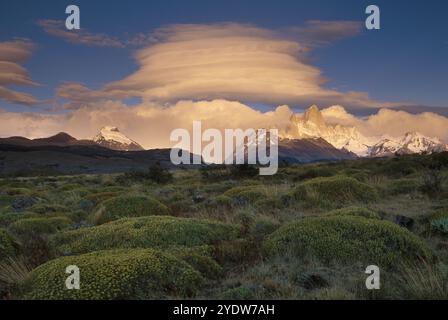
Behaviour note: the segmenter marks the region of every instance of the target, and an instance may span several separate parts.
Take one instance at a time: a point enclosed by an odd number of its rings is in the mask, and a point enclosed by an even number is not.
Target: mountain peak
[[[68,143],[75,142],[78,140],[65,132],[60,132],[55,135],[45,138],[34,139],[34,141],[39,142],[39,141],[44,142],[44,141],[50,143]]]
[[[317,106],[318,105],[312,105],[304,112],[303,116],[303,120],[307,121],[312,122],[319,126],[325,125],[325,121],[322,115],[322,114]]]
[[[117,127],[113,126],[104,126],[100,131],[92,140],[99,145],[110,149],[122,151],[138,151],[145,150],[139,144],[122,133],[120,131]]]

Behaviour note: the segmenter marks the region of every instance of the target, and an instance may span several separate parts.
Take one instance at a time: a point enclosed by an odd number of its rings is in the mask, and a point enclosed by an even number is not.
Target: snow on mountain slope
[[[439,152],[448,150],[447,146],[442,143],[438,138],[430,138],[423,135],[417,132],[407,132],[403,137],[396,139],[384,139],[380,141],[371,147],[369,151],[369,156],[376,157],[386,156],[390,156],[396,154],[405,154],[424,153],[428,153]]]
[[[101,129],[99,133],[92,140],[99,145],[110,149],[124,151],[139,151],[144,150],[143,147],[119,131],[118,127],[106,126]]]
[[[324,139],[338,149],[345,149],[358,155],[359,156],[365,156],[368,154],[369,146],[372,142],[371,140],[364,136],[354,127],[339,125],[327,125],[322,114],[316,105],[309,107],[302,116],[294,115],[291,118],[293,129],[294,127],[293,137],[297,139],[318,138],[322,138]]]
[[[439,139],[427,137],[417,132],[411,132],[407,133],[402,137],[395,138],[387,137],[366,137],[354,127],[337,124],[332,125],[326,123],[325,119],[318,107],[314,105],[305,111],[304,115],[294,115],[291,117],[292,129],[292,133],[288,134],[288,138],[299,139],[322,138],[338,149],[344,149],[357,155],[362,157],[369,156],[375,157],[386,156],[391,156],[397,154],[427,153],[438,152],[448,150],[447,145],[443,144]],[[337,116],[344,116],[346,113],[342,106],[336,106],[331,111]]]

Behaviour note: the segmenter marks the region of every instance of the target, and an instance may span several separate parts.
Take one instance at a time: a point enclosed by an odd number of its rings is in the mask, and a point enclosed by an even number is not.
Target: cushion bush
[[[264,243],[265,252],[269,255],[290,255],[316,258],[327,263],[334,262],[350,264],[357,262],[375,264],[381,267],[389,267],[403,262],[407,260],[413,260],[418,258],[431,259],[433,254],[421,239],[404,228],[387,221],[371,219],[353,216],[333,216],[331,217],[307,218],[284,225],[267,237]]]
[[[21,235],[42,234],[51,234],[64,229],[70,226],[73,222],[69,218],[65,217],[33,217],[31,218],[21,219],[12,223],[9,227],[9,230],[13,233],[19,236]]]
[[[101,203],[101,206],[95,214],[94,221],[96,225],[126,217],[135,217],[155,215],[166,215],[170,213],[170,209],[162,203],[154,198],[146,196],[123,196],[109,199]]]
[[[348,204],[359,202],[367,203],[378,199],[378,192],[374,187],[350,177],[342,176],[335,176],[331,177],[321,177],[306,181],[300,184],[293,189],[290,195],[293,199],[298,200],[309,206],[338,207]]]
[[[204,220],[183,218],[179,218],[168,216],[147,216],[149,217],[126,218],[115,221],[94,227],[62,232],[55,235],[53,241],[60,251],[66,253],[82,253],[99,250],[121,248],[139,248],[179,246],[198,246],[208,244],[212,244],[224,240],[235,238],[238,233],[238,228],[232,225]]]
[[[17,246],[15,238],[6,230],[0,228],[0,261],[8,257],[14,256],[16,253]]]
[[[52,260],[38,267],[32,271],[24,282],[21,292],[26,292],[23,298],[44,300],[57,299],[67,300],[72,299],[83,300],[110,299],[157,299],[169,297],[193,297],[205,281],[200,273],[187,263],[173,256],[154,249],[133,249],[131,250],[118,250],[100,251],[82,255],[63,257]],[[71,265],[76,265],[80,271],[80,290],[66,290],[65,283],[68,276],[65,269]]]

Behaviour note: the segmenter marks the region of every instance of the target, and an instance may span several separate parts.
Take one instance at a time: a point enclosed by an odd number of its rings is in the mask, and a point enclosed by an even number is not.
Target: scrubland
[[[174,298],[211,299],[448,299],[448,153],[432,155],[403,156],[390,159],[369,159],[304,165],[282,166],[276,175],[269,177],[258,176],[258,169],[246,166],[229,167],[215,166],[171,171],[155,168],[142,172],[108,175],[4,177],[0,179],[0,294],[3,299],[170,299]],[[81,290],[66,290],[65,285],[65,268],[70,265],[78,266],[81,273]],[[381,271],[381,290],[367,290],[365,269],[368,265],[378,265]]]

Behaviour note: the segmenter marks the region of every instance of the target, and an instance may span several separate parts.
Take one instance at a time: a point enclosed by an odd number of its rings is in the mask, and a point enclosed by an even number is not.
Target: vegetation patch
[[[8,257],[10,257],[15,256],[17,247],[15,238],[6,230],[4,229],[0,229],[0,261]]]
[[[245,186],[235,187],[225,192],[223,195],[232,199],[235,203],[244,204],[250,203],[251,204],[255,203],[256,201],[266,197],[265,191],[262,186],[258,185],[253,186]]]
[[[309,218],[287,224],[283,226],[267,237],[264,247],[268,256],[283,255],[288,255],[306,257],[313,257],[326,263],[335,262],[348,264],[357,262],[375,264],[381,267],[390,267],[407,260],[415,260],[419,258],[428,259],[432,258],[432,253],[422,240],[407,230],[390,222],[351,216],[336,216],[332,217]]]
[[[135,249],[131,250],[116,250],[95,252],[78,256],[62,257],[48,262],[32,271],[23,286],[26,293],[24,299],[74,299],[78,300],[93,299],[157,299],[169,297],[177,297],[184,298],[194,296],[205,280],[200,273],[187,263],[173,256],[154,249]],[[67,277],[65,270],[68,265],[76,265],[83,271],[79,290],[67,290],[64,285]]]
[[[310,206],[336,207],[358,202],[367,203],[378,199],[378,194],[375,188],[367,184],[346,176],[336,176],[332,177],[322,177],[309,180],[298,185],[291,193],[291,197],[296,200],[303,201],[305,205]]]
[[[326,216],[359,216],[367,218],[376,219],[381,220],[382,219],[380,215],[376,212],[367,208],[359,207],[348,207],[344,208],[338,209],[328,212]]]
[[[204,245],[235,238],[238,233],[238,228],[232,225],[222,223],[196,219],[178,218],[167,216],[147,216],[149,217],[127,218],[115,221],[95,227],[63,232],[55,235],[54,242],[61,252],[75,254],[107,249],[124,248],[142,248],[155,247],[186,246],[190,247]]]
[[[19,236],[22,235],[28,236],[34,234],[51,234],[64,229],[68,228],[73,222],[69,218],[65,217],[36,217],[32,218],[22,219],[12,223],[9,227],[9,230],[13,233]]]
[[[99,224],[127,217],[135,217],[155,215],[166,215],[170,213],[169,208],[154,198],[145,196],[121,196],[104,201],[101,206],[94,219],[95,224]]]

